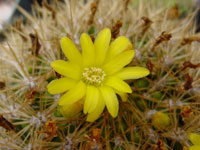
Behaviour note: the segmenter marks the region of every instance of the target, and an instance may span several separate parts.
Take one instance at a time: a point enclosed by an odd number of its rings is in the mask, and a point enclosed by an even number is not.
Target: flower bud
[[[152,119],[152,123],[154,127],[164,129],[162,128],[167,128],[165,127],[169,126],[170,122],[170,118],[169,118],[168,114],[160,112],[158,112],[154,114]]]
[[[77,116],[80,111],[82,111],[83,107],[83,105],[81,101],[78,101],[72,104],[66,105],[64,105],[58,106],[58,110],[64,117],[68,118],[72,118]]]
[[[200,150],[200,145],[195,145],[193,146],[192,146],[188,149],[191,150]]]
[[[189,132],[188,137],[192,143],[192,144],[197,145],[199,145],[200,147],[200,135],[198,134],[193,133],[190,133]]]

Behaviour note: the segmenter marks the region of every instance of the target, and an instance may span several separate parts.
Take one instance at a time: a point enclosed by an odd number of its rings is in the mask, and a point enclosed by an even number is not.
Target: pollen
[[[82,79],[85,83],[89,85],[102,86],[102,83],[106,75],[104,71],[100,68],[95,67],[92,67],[88,68],[84,68],[82,75]]]

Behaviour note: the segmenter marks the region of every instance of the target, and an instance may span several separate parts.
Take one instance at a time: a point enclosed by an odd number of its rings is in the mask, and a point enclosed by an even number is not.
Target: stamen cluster
[[[106,76],[105,72],[100,68],[95,67],[91,67],[89,68],[84,68],[84,70],[82,74],[82,78],[85,83],[91,85],[101,86],[105,76]]]

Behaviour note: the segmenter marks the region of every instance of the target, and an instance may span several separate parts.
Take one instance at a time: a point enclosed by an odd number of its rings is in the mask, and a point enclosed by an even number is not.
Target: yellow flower
[[[69,38],[65,37],[61,38],[61,47],[63,52],[69,61],[57,60],[52,62],[51,66],[53,69],[64,77],[53,81],[47,86],[49,93],[54,94],[66,93],[61,96],[58,102],[59,105],[63,107],[63,109],[70,109],[70,106],[80,100],[83,100],[83,113],[88,114],[87,121],[92,122],[96,120],[100,115],[103,111],[106,105],[108,110],[112,117],[116,117],[118,114],[119,105],[116,93],[121,96],[122,100],[126,101],[127,97],[127,93],[131,93],[132,91],[129,85],[122,80],[137,79],[149,75],[149,70],[145,68],[141,67],[124,67],[131,62],[134,56],[134,50],[131,50],[132,46],[130,42],[126,37],[122,36],[119,37],[110,43],[111,38],[111,34],[110,29],[106,28],[101,31],[96,38],[95,42],[93,43],[89,35],[83,33],[80,38],[80,42],[82,50],[82,55],[75,45]]]
[[[189,138],[192,143],[193,144],[195,144],[188,149],[190,150],[200,150],[200,135],[193,133],[189,133],[188,138],[189,136]]]

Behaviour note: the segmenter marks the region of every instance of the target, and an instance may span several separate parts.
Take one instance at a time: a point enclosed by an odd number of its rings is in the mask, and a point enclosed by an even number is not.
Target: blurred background
[[[5,25],[9,23],[12,23],[12,19],[16,17],[19,17],[21,15],[19,11],[16,8],[17,5],[21,6],[21,7],[27,11],[31,12],[31,5],[35,2],[37,2],[41,4],[41,1],[43,0],[0,0],[0,30],[2,30]]]
[[[16,9],[17,4],[18,5],[27,11],[31,13],[31,6],[34,2],[38,2],[40,5],[42,2],[42,0],[0,0],[0,31],[2,30],[4,26],[10,23],[12,23],[13,19],[20,16],[20,12]],[[181,15],[182,16],[186,16],[190,10],[195,11],[196,11],[196,15],[195,19],[197,27],[196,31],[199,32],[200,30],[200,11],[198,10],[200,7],[200,0],[173,0],[167,1],[169,0],[162,0],[163,5],[171,5],[170,7],[178,8]],[[139,0],[132,0],[132,4],[134,5],[138,5],[139,4]],[[156,3],[157,3],[161,0],[152,0]]]

